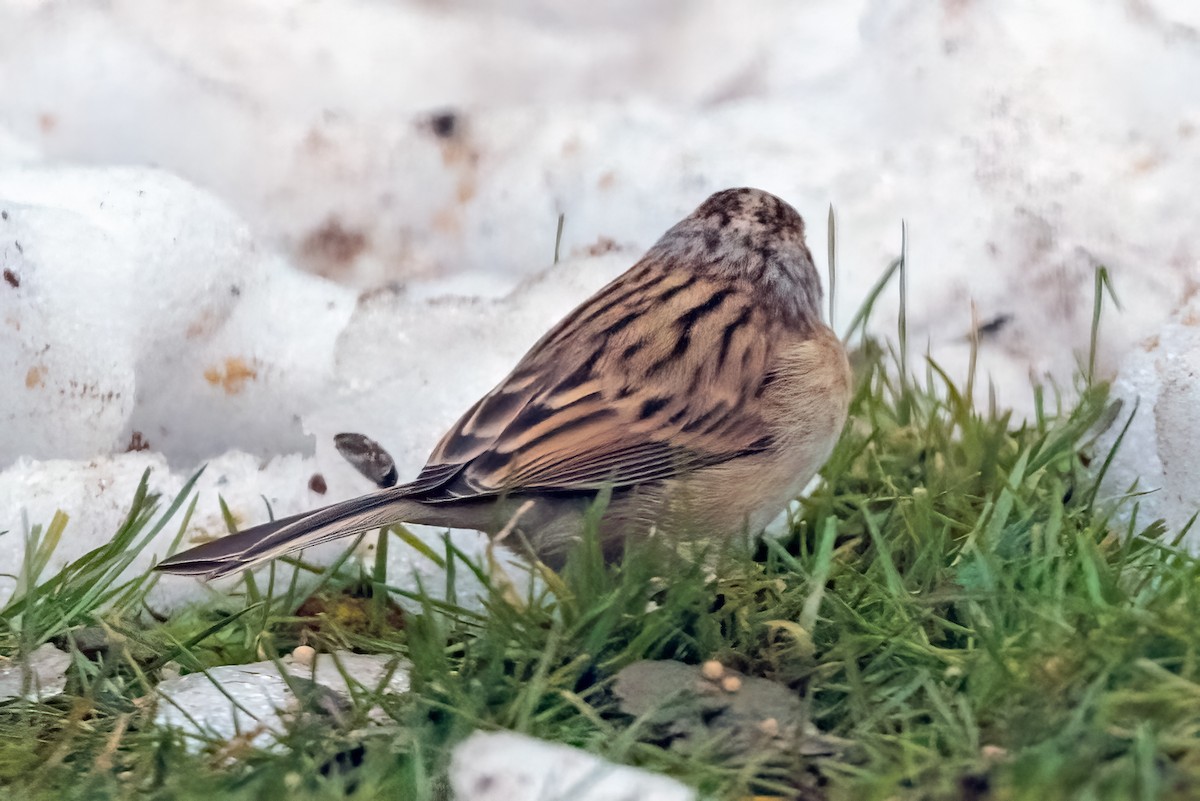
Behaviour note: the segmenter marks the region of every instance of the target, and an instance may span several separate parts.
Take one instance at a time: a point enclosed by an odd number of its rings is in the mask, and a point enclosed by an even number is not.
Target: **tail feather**
[[[155,570],[182,575],[197,575],[214,578],[239,570],[251,568],[279,556],[336,539],[357,534],[400,521],[418,522],[426,505],[406,497],[401,488],[396,488],[258,525],[201,545],[169,557],[156,565]]]

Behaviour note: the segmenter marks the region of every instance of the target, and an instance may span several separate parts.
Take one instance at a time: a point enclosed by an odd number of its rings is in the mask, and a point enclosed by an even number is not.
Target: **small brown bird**
[[[557,567],[582,527],[584,514],[601,490],[611,492],[599,526],[600,543],[609,559],[621,552],[624,539],[656,532],[713,539],[761,530],[805,485],[829,455],[846,420],[851,378],[843,345],[821,319],[821,284],[805,241],[803,219],[789,204],[761,190],[742,188],[718,192],[668,231],[632,268],[593,295],[539,340],[500,384],[471,407],[437,445],[417,480],[310,512],[262,524],[180,553],[158,564],[159,571],[216,577],[299,549],[398,522],[473,529],[495,534],[506,527],[542,561]]]

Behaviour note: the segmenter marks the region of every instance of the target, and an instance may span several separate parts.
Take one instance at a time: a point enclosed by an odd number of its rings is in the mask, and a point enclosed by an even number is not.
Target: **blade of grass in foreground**
[[[0,612],[0,625],[18,634],[22,649],[28,651],[76,626],[88,624],[99,610],[119,607],[118,612],[140,606],[154,579],[149,573],[122,580],[124,572],[176,514],[189,497],[201,472],[196,473],[187,481],[168,507],[153,521],[159,498],[148,490],[148,470],[141,478],[125,521],[110,540],[68,564],[57,573],[43,580],[38,576],[49,562],[52,549],[60,540],[61,530],[43,540],[23,569],[24,585]],[[65,518],[55,517],[65,528]],[[193,504],[185,515],[185,525]]]

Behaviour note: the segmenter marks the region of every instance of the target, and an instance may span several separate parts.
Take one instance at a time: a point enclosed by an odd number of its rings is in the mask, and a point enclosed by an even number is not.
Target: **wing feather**
[[[439,489],[456,497],[528,491],[587,490],[667,479],[769,448],[768,424],[756,414],[761,405],[751,402],[768,374],[781,330],[756,307],[752,285],[711,280],[681,271],[635,269],[579,307],[537,343],[504,381],[467,412],[436,447],[421,478],[445,476]],[[662,307],[653,314],[643,313],[651,306]],[[636,279],[635,294],[626,284]]]

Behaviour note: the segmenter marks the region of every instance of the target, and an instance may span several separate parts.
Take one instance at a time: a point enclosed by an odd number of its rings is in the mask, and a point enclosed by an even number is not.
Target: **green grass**
[[[620,565],[606,566],[589,538],[539,594],[515,598],[509,585],[494,584],[483,614],[431,599],[414,587],[392,588],[421,602],[421,614],[397,615],[380,570],[332,572],[313,598],[302,598],[294,586],[248,583],[241,609],[197,609],[157,622],[143,606],[152,577],[117,580],[132,554],[163,528],[182,532],[195,501],[190,486],[168,505],[141,490],[114,541],[50,578],[41,575],[66,522],[61,517],[34,535],[16,599],[0,612],[0,653],[11,657],[51,641],[73,654],[68,693],[48,701],[0,703],[0,780],[20,798],[253,799],[446,798],[445,769],[452,746],[476,728],[517,730],[676,776],[711,798],[948,799],[1187,799],[1200,793],[1200,562],[1171,546],[1178,535],[1148,521],[1113,530],[1110,499],[1097,498],[1097,477],[1110,454],[1096,451],[1091,440],[1114,416],[1103,385],[1081,382],[1077,402],[1064,411],[1038,393],[1039,413],[1017,426],[1003,410],[976,412],[973,376],[961,391],[931,362],[922,379],[897,379],[896,364],[912,355],[867,341],[857,354],[852,421],[787,538],[747,551],[715,548],[689,564],[640,547]],[[190,752],[182,735],[154,726],[155,687],[168,660],[189,671],[284,653],[303,640],[321,649],[403,654],[412,664],[412,692],[402,696],[358,695],[344,716],[301,715],[276,754],[218,742]],[[837,757],[676,751],[616,707],[612,678],[625,664],[647,658],[698,662],[715,657],[733,668],[782,683],[804,698],[818,727],[851,743]],[[459,574],[477,569],[448,546],[440,558]],[[367,720],[376,704],[384,710],[384,722]]]

